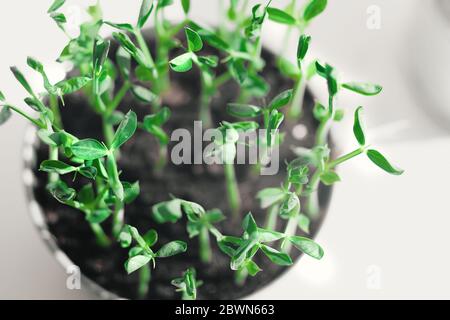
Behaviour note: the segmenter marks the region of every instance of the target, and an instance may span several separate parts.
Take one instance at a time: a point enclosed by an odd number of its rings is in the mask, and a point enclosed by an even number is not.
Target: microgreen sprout
[[[168,223],[166,222],[176,223],[182,216],[184,212],[188,218],[187,231],[190,238],[199,237],[199,255],[201,260],[205,263],[210,263],[212,258],[212,253],[210,241],[210,233],[214,235],[216,238],[221,236],[219,232],[214,225],[224,220],[225,217],[220,210],[216,209],[207,211],[201,206],[195,203],[179,199],[174,199],[169,201],[160,203],[152,207],[153,216],[158,223]]]
[[[151,249],[158,242],[158,235],[156,231],[152,229],[148,231],[145,235],[141,236],[136,228],[129,225],[125,225],[119,235],[118,240],[123,248],[129,248],[134,243],[136,245],[129,250],[129,258],[124,264],[126,272],[129,274],[139,270],[140,281],[139,282],[139,296],[143,297],[147,294],[151,275],[150,262],[155,269],[157,259],[171,257],[186,252],[187,248],[187,243],[180,241],[172,241],[162,246],[159,250],[155,251]]]
[[[119,160],[129,149],[126,145],[139,129],[152,135],[159,144],[159,158],[153,166],[155,174],[164,175],[168,158],[168,148],[173,117],[168,97],[173,94],[172,75],[198,69],[201,83],[198,111],[198,118],[203,121],[203,128],[214,128],[213,148],[208,155],[223,164],[228,206],[223,213],[218,209],[206,210],[197,203],[176,198],[153,205],[152,214],[157,223],[179,223],[184,215],[187,220],[186,230],[190,238],[199,238],[198,258],[206,265],[214,260],[213,241],[230,260],[230,269],[235,271],[236,283],[243,285],[248,276],[255,276],[262,271],[255,258],[259,253],[275,265],[288,266],[294,264],[290,253],[294,248],[316,259],[323,258],[324,250],[308,236],[319,209],[318,192],[320,184],[330,186],[342,180],[336,167],[364,153],[371,162],[389,174],[400,175],[404,172],[392,164],[382,153],[371,147],[362,122],[362,107],[357,108],[354,114],[353,132],[358,145],[353,151],[335,158],[328,144],[330,128],[345,116],[344,111],[336,106],[339,93],[344,89],[365,96],[376,96],[383,88],[376,84],[340,81],[334,67],[314,59],[307,61],[312,40],[304,31],[327,7],[327,0],[308,0],[300,9],[296,0],[291,0],[286,8],[278,8],[274,1],[268,0],[250,7],[249,1],[230,0],[220,25],[213,28],[202,26],[190,18],[191,0],[182,0],[178,2],[185,16],[177,24],[168,20],[164,12],[176,4],[171,0],[143,0],[135,22],[110,21],[104,15],[98,2],[87,9],[90,18],[79,26],[79,35],[73,37],[68,33],[67,20],[62,10],[66,0],[54,0],[48,10],[49,16],[68,37],[68,41],[57,59],[59,63],[70,62],[74,69],[63,81],[51,82],[43,63],[32,57],[27,58],[27,66],[37,73],[43,84],[44,92],[37,92],[18,67],[11,67],[11,71],[26,93],[23,109],[0,91],[0,125],[5,124],[14,112],[35,126],[40,141],[50,152],[39,165],[39,170],[48,174],[47,191],[59,202],[82,213],[99,246],[107,247],[116,240],[130,252],[124,268],[128,274],[139,272],[138,296],[142,298],[148,295],[151,271],[158,259],[170,257],[188,251],[184,241],[170,241],[157,249],[158,233],[153,229],[141,236],[137,228],[128,224],[126,209],[139,197],[141,190],[139,181],[125,182]],[[328,103],[316,102],[312,112],[318,123],[315,145],[310,149],[294,147],[295,159],[286,163],[286,175],[281,185],[260,190],[256,197],[267,214],[264,226],[258,226],[251,212],[243,218],[241,198],[235,165],[240,138],[241,133],[253,133],[261,126],[268,134],[258,137],[257,143],[268,153],[260,154],[257,166],[265,165],[275,147],[282,146],[284,134],[279,132],[287,115],[294,122],[304,116],[303,105],[307,83],[314,75],[325,79],[328,91]],[[266,63],[263,52],[263,33],[268,20],[288,26],[282,50],[284,54],[292,30],[299,32],[294,64],[280,54],[277,58],[277,66],[281,76],[292,80],[292,87],[269,101],[270,83],[264,76]],[[101,122],[102,136],[94,138],[71,132],[64,126],[62,108],[72,108],[70,95],[81,95]],[[193,267],[171,282],[184,299],[197,299],[197,289],[201,284]],[[239,89],[234,100],[226,106],[213,106],[213,99],[219,95],[223,86],[233,81]],[[221,225],[229,222],[241,224],[244,231],[240,237],[221,234]],[[221,111],[237,118],[235,122],[217,119]],[[148,41],[145,28],[151,24],[153,37]],[[110,38],[101,37],[105,28],[113,30]],[[133,105],[123,105],[133,97]]]
[[[182,293],[182,300],[197,300],[197,289],[204,283],[201,281],[196,279],[196,270],[193,268],[189,268],[183,273],[182,277],[174,279],[171,284],[176,287],[176,291]]]

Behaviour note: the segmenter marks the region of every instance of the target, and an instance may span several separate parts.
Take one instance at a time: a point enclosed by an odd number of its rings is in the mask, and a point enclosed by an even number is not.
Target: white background
[[[313,37],[313,54],[335,65],[344,79],[373,81],[383,84],[385,89],[381,96],[368,99],[348,95],[341,97],[340,104],[351,112],[357,105],[364,105],[373,142],[407,171],[403,177],[391,177],[371,166],[365,158],[339,168],[344,181],[336,187],[329,215],[317,239],[326,250],[325,258],[319,262],[304,258],[285,276],[253,297],[274,299],[351,298],[450,298],[450,260],[448,246],[450,239],[449,187],[450,137],[446,127],[445,113],[439,114],[440,108],[448,108],[445,97],[447,67],[445,49],[449,44],[448,38],[439,34],[450,34],[446,25],[442,23],[432,0],[330,0],[328,11],[314,23],[309,31]],[[26,123],[15,116],[8,124],[0,128],[1,167],[0,172],[0,298],[80,299],[96,298],[86,291],[68,291],[65,284],[66,275],[39,238],[29,218],[21,178],[21,147]],[[54,61],[67,40],[45,13],[51,0],[30,1],[16,0],[0,3],[0,31],[2,43],[0,53],[0,88],[11,101],[19,103],[24,94],[8,71],[9,65],[25,66],[27,54],[35,56],[56,72]],[[134,21],[140,5],[138,0],[119,1],[103,0],[106,19],[119,22]],[[194,15],[214,23],[218,11],[216,1],[193,0]],[[265,31],[265,43],[275,48],[279,47],[283,28],[271,24]],[[367,9],[373,5],[381,9],[381,30],[367,29]],[[334,132],[344,138],[340,150],[349,150],[353,143],[350,126],[342,124]],[[85,7],[93,1],[68,1],[68,13],[76,17],[80,6]],[[323,88],[314,83],[313,87],[320,98]],[[292,41],[290,53],[295,49],[296,43]]]

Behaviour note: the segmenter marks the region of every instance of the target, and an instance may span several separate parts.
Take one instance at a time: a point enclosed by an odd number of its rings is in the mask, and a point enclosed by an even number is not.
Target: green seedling
[[[119,235],[118,240],[123,248],[128,248],[132,245],[133,241],[136,245],[129,250],[129,257],[124,266],[127,273],[130,274],[139,271],[139,288],[138,293],[141,298],[147,294],[151,277],[151,273],[150,262],[155,269],[157,259],[171,257],[183,253],[187,251],[187,243],[180,241],[172,241],[162,246],[159,250],[155,251],[151,249],[158,241],[158,234],[154,229],[150,230],[143,236],[141,236],[136,228],[129,225],[125,225]]]
[[[337,166],[342,164],[362,154],[366,154],[370,161],[386,172],[393,175],[402,175],[405,171],[392,164],[385,156],[375,149],[370,146],[367,141],[367,137],[361,117],[363,109],[361,106],[355,110],[353,130],[354,135],[359,145],[357,149],[349,153],[334,159],[330,159],[330,149],[326,146],[319,146],[310,151],[306,152],[300,148],[293,150],[296,154],[309,161],[316,168],[306,188],[309,192],[308,197],[308,204],[307,211],[309,215],[314,217],[318,212],[317,190],[320,182],[328,186],[330,186],[342,180],[335,170]]]
[[[194,268],[190,268],[183,273],[182,277],[172,280],[172,285],[176,287],[176,291],[182,293],[182,300],[197,300],[197,290],[204,282],[197,280],[196,275],[196,271]]]
[[[262,270],[253,260],[256,254],[260,251],[274,264],[282,266],[289,266],[294,263],[288,253],[279,251],[268,244],[280,241],[283,243],[290,243],[302,252],[316,259],[321,259],[324,254],[323,250],[320,246],[310,239],[293,235],[282,233],[267,229],[259,228],[256,223],[250,212],[243,221],[244,234],[240,238],[228,236],[224,236],[217,241],[221,250],[231,258],[230,269],[237,271],[236,276],[236,280],[238,284],[243,284],[248,275],[255,276]]]
[[[205,263],[210,263],[212,258],[212,253],[210,241],[210,233],[216,237],[220,237],[220,233],[214,225],[224,220],[225,217],[220,210],[216,209],[207,211],[201,206],[195,203],[179,199],[173,199],[173,200],[155,205],[152,210],[153,216],[158,223],[176,223],[185,213],[188,220],[187,229],[190,238],[199,237],[199,255],[201,260]]]
[[[191,238],[199,237],[199,258],[205,265],[213,261],[211,239],[230,259],[230,268],[236,272],[236,281],[243,285],[248,275],[255,276],[263,270],[255,263],[255,255],[262,254],[275,265],[288,266],[293,263],[290,253],[293,248],[320,260],[324,253],[320,246],[307,237],[319,209],[317,193],[320,183],[332,185],[342,180],[336,170],[339,165],[363,154],[376,165],[390,174],[399,175],[403,172],[388,161],[386,157],[370,146],[361,119],[362,107],[355,111],[353,131],[359,146],[355,150],[334,159],[327,143],[330,128],[334,122],[342,120],[344,111],[335,107],[336,99],[342,89],[368,96],[380,94],[382,87],[374,84],[339,81],[334,67],[316,60],[306,61],[311,41],[304,31],[326,8],[328,0],[309,0],[300,9],[296,0],[291,0],[286,8],[278,8],[275,2],[269,0],[251,7],[248,0],[231,0],[223,7],[220,25],[207,29],[189,18],[192,3],[188,0],[142,0],[136,22],[112,22],[105,17],[98,2],[87,9],[88,21],[81,23],[77,37],[69,35],[66,16],[62,13],[66,0],[54,0],[48,10],[49,16],[68,37],[68,41],[58,57],[57,62],[69,62],[73,67],[70,77],[60,82],[51,82],[44,66],[38,59],[28,57],[27,64],[43,81],[44,92],[37,92],[18,68],[12,66],[11,71],[26,93],[24,103],[28,110],[11,101],[0,91],[0,125],[4,125],[15,112],[36,127],[39,140],[49,148],[49,155],[38,168],[48,174],[47,191],[59,202],[82,213],[91,229],[99,246],[107,247],[115,240],[130,251],[124,267],[128,273],[139,272],[139,297],[145,297],[148,292],[152,265],[159,259],[186,252],[187,244],[181,241],[171,241],[154,251],[158,236],[154,229],[141,236],[136,228],[126,224],[126,208],[137,199],[141,192],[139,182],[126,182],[118,161],[129,149],[125,145],[139,129],[151,134],[159,143],[159,159],[153,169],[160,174],[166,166],[168,150],[171,112],[164,99],[173,93],[171,74],[198,69],[201,79],[199,117],[205,129],[217,126],[210,155],[223,165],[230,215],[235,221],[242,222],[241,199],[235,169],[235,162],[241,133],[258,130],[260,122],[268,134],[257,142],[270,152],[283,143],[282,125],[286,115],[298,120],[303,114],[303,101],[307,81],[316,75],[325,79],[329,93],[328,104],[316,103],[313,113],[319,124],[314,147],[310,150],[294,148],[297,159],[287,163],[287,174],[282,185],[260,191],[256,197],[268,214],[263,228],[259,227],[250,213],[242,221],[244,231],[241,237],[223,235],[219,230],[227,215],[216,209],[206,211],[200,204],[176,198],[153,206],[153,216],[158,223],[179,223],[184,214],[187,219],[186,231]],[[293,80],[293,89],[282,92],[267,104],[270,85],[263,72],[267,62],[263,53],[264,30],[268,20],[288,26],[285,44],[292,31],[297,29],[299,38],[294,64],[280,56],[276,57],[281,76]],[[103,136],[95,139],[66,131],[61,114],[62,108],[72,108],[70,95],[78,95],[86,101],[91,111],[101,120]],[[238,118],[237,123],[212,118],[213,101],[225,84],[237,85],[240,94],[225,108],[229,114]],[[201,283],[191,267],[172,283],[185,299],[196,299],[196,292]],[[181,21],[175,23],[166,18],[166,11],[171,9],[178,4],[185,14]],[[140,105],[139,112],[123,104],[130,98]],[[145,27],[152,25],[152,47],[145,37]],[[112,37],[107,40],[100,35],[107,28],[113,30]],[[285,220],[285,229],[280,231],[279,219]],[[266,163],[261,154],[257,167]],[[117,48],[113,57],[111,48]],[[173,57],[181,49],[183,53]],[[126,114],[121,111],[132,109]]]

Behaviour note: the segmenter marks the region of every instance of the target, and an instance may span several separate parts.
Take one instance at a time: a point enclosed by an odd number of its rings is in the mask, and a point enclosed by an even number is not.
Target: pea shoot
[[[121,166],[121,158],[129,155],[136,133],[150,135],[156,139],[158,160],[153,164],[154,176],[165,178],[165,170],[172,170],[168,156],[171,134],[168,130],[179,115],[167,98],[174,93],[173,79],[180,73],[199,72],[201,85],[197,114],[205,129],[213,129],[212,148],[206,155],[222,166],[228,207],[204,209],[201,199],[185,200],[173,196],[167,201],[151,204],[151,215],[146,216],[149,222],[179,224],[186,220],[185,234],[199,243],[198,258],[201,264],[192,264],[202,273],[201,267],[213,263],[216,253],[229,258],[229,269],[235,272],[235,282],[243,286],[249,276],[256,276],[263,271],[258,256],[275,265],[284,267],[293,265],[292,249],[319,260],[324,256],[324,249],[310,238],[312,224],[319,211],[318,191],[321,184],[330,186],[342,181],[337,167],[363,154],[379,168],[392,175],[402,175],[403,170],[395,166],[377,149],[371,146],[362,121],[363,106],[354,111],[353,132],[357,145],[351,152],[335,157],[329,145],[330,128],[345,117],[343,109],[338,108],[338,96],[343,89],[365,96],[375,96],[381,93],[382,86],[370,83],[341,81],[334,66],[309,57],[313,39],[305,32],[307,28],[327,7],[328,0],[308,0],[300,7],[297,0],[291,0],[286,8],[279,8],[273,0],[261,2],[251,7],[248,0],[232,0],[223,5],[221,24],[213,27],[202,25],[190,18],[191,0],[142,0],[139,12],[134,21],[112,21],[104,16],[99,3],[87,8],[89,19],[81,24],[77,36],[69,35],[66,16],[61,12],[66,0],[54,0],[47,13],[68,39],[57,60],[61,63],[69,62],[73,69],[64,80],[55,83],[50,80],[45,66],[38,58],[30,56],[26,60],[29,71],[37,73],[45,92],[37,92],[17,66],[10,70],[27,95],[22,103],[14,102],[0,90],[0,125],[5,124],[16,113],[34,126],[42,146],[49,149],[48,155],[37,168],[48,176],[46,190],[56,201],[81,213],[92,231],[92,239],[104,250],[115,250],[112,244],[117,243],[129,253],[123,267],[128,274],[138,273],[139,281],[137,292],[140,298],[147,297],[151,288],[152,270],[160,259],[172,257],[189,251],[186,241],[173,240],[159,246],[157,229],[151,229],[141,234],[137,227],[130,225],[129,209],[142,193],[140,181],[126,181],[126,168]],[[247,199],[240,190],[236,172],[239,145],[245,144],[240,135],[266,129],[265,135],[257,135],[256,145],[266,152],[258,156],[256,167],[266,166],[271,153],[284,144],[283,124],[287,118],[292,122],[299,121],[306,115],[303,104],[308,81],[315,76],[323,78],[328,92],[328,102],[316,101],[312,112],[317,124],[314,147],[308,149],[294,145],[281,184],[259,190],[255,199]],[[291,79],[290,89],[275,93],[267,76],[263,42],[268,21],[287,25],[283,54],[293,31],[297,32],[295,64],[280,54],[277,58],[276,76]],[[69,132],[63,108],[72,108],[69,97],[81,95],[101,124],[101,135],[95,137]],[[184,265],[167,285],[173,285],[183,300],[195,300],[203,282],[197,278],[197,271]],[[259,226],[247,205],[249,201],[259,202],[261,208],[266,211],[265,225]],[[222,105],[212,106],[227,84],[237,85],[236,94]],[[181,21],[173,22],[166,18],[166,12],[178,5],[183,13]],[[238,234],[226,235],[223,226],[228,223],[239,227]],[[162,199],[155,194],[145,194],[146,199]],[[113,33],[108,39],[101,36],[106,29]],[[237,120],[218,119],[226,113]],[[149,26],[152,36],[149,42],[146,31]]]

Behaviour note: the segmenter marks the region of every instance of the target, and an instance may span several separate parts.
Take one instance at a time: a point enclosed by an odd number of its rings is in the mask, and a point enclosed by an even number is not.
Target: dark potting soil
[[[153,168],[158,158],[158,146],[156,140],[147,133],[139,130],[135,136],[122,147],[119,163],[122,174],[121,179],[130,182],[140,181],[141,193],[137,200],[126,207],[126,223],[136,226],[143,234],[154,227],[160,236],[157,247],[173,240],[181,240],[188,243],[188,251],[184,254],[157,261],[156,269],[152,270],[152,278],[147,299],[179,299],[180,295],[171,284],[171,280],[178,277],[189,267],[194,267],[199,277],[204,283],[198,290],[198,299],[236,299],[254,293],[280,276],[287,269],[275,265],[262,255],[256,255],[255,262],[264,270],[253,278],[249,277],[244,286],[236,285],[234,279],[235,273],[229,268],[230,259],[219,250],[216,243],[212,240],[213,258],[211,264],[202,264],[198,252],[198,238],[189,239],[186,229],[186,218],[175,224],[158,224],[152,219],[151,210],[153,205],[170,199],[170,194],[183,199],[199,203],[207,209],[219,208],[229,217],[223,169],[218,165],[175,165],[170,162],[164,169],[155,174]],[[127,258],[127,250],[115,244],[105,249],[96,245],[95,239],[82,213],[58,203],[46,191],[46,175],[36,169],[37,183],[33,193],[43,209],[48,227],[58,245],[81,270],[83,274],[107,290],[124,298],[137,299],[138,272],[131,275],[125,274],[124,263]],[[259,225],[264,225],[266,212],[260,208],[255,196],[263,188],[279,186],[285,177],[284,159],[293,160],[291,146],[313,147],[314,134],[317,124],[312,115],[313,99],[308,91],[304,103],[305,114],[298,124],[286,121],[280,129],[287,134],[280,150],[280,169],[278,174],[273,176],[258,176],[250,165],[237,165],[236,169],[242,203],[241,215],[252,212]],[[170,108],[173,114],[165,129],[169,133],[178,128],[185,128],[193,132],[193,120],[198,120],[200,85],[199,71],[193,70],[187,73],[170,73],[172,89],[164,98],[164,104]],[[96,138],[102,140],[100,117],[92,112],[85,99],[80,93],[65,97],[66,106],[61,109],[65,130],[81,138]],[[232,81],[228,81],[214,98],[211,108],[215,126],[222,120],[237,121],[224,113],[227,103],[236,101],[240,88]],[[268,101],[282,91],[293,87],[292,82],[281,77],[275,66],[275,58],[270,52],[264,50],[265,68],[262,74],[271,87]],[[322,223],[331,195],[330,189],[321,185],[319,193],[321,208],[320,216],[312,222],[310,236],[314,237]],[[135,100],[128,94],[119,109],[124,112],[133,109],[141,120],[151,112],[150,107]],[[240,223],[229,218],[217,226],[223,234],[239,236],[243,233]],[[299,124],[307,129],[307,135],[301,140],[295,139],[292,134],[293,128]],[[46,147],[42,145],[37,150],[37,164],[46,159],[47,153]],[[75,182],[76,189],[89,182],[79,176]],[[278,220],[278,229],[283,230],[286,221]],[[105,223],[104,228],[110,235],[111,224]],[[298,251],[292,251],[292,257],[296,260],[299,256]],[[115,57],[115,47],[111,51],[111,57]],[[170,143],[169,155],[175,143]],[[211,53],[216,53],[212,48],[206,48]],[[174,49],[173,56],[181,53]],[[72,185],[71,177],[67,177]]]

